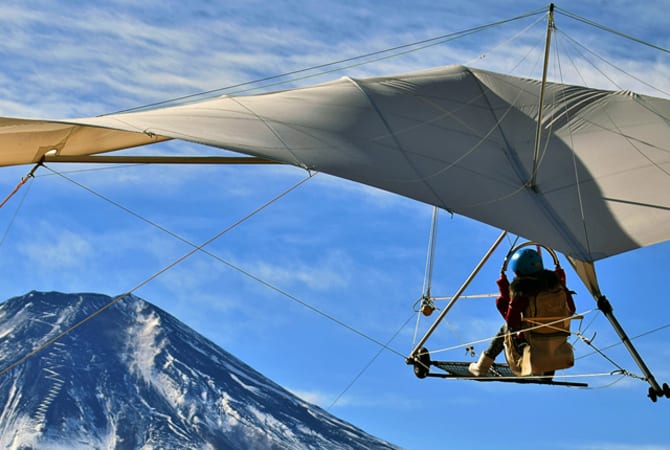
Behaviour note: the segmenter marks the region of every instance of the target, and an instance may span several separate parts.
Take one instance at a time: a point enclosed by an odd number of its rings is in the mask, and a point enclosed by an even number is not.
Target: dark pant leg
[[[484,351],[485,354],[492,359],[494,359],[503,351],[504,347],[504,336],[508,333],[508,329],[507,324],[503,324],[499,330],[495,337],[490,344],[487,350]]]

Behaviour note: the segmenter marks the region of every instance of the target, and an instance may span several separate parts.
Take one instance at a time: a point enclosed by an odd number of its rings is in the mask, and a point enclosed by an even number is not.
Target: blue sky
[[[415,378],[403,357],[412,347],[416,316],[412,306],[421,293],[431,214],[430,206],[321,174],[226,233],[206,248],[218,258],[199,253],[140,287],[135,294],[161,307],[275,381],[371,433],[408,449],[431,448],[670,449],[667,434],[670,401],[662,399],[654,405],[646,398],[647,384],[636,379],[601,376],[586,379],[594,389],[574,389]],[[0,19],[0,116],[59,119],[104,114],[302,69],[492,23],[546,7],[540,2],[329,1],[139,2],[121,0],[105,2],[5,1]],[[192,243],[203,243],[307,176],[293,167],[173,166],[94,167],[54,165],[43,169],[0,211],[2,300],[34,290],[119,294],[137,286],[192,249],[146,221],[154,223]],[[663,283],[670,260],[670,246],[664,243],[597,262],[600,286],[613,303],[617,316],[632,337],[662,328],[633,341],[660,382],[670,382],[669,311]],[[557,14],[559,60],[552,59],[552,79],[609,89],[628,88],[658,96],[670,91],[668,55],[589,27]],[[536,16],[462,39],[369,64],[265,88],[278,89],[317,83],[343,76],[372,76],[458,63],[525,76],[539,76],[546,21]],[[441,214],[432,289],[435,295],[453,295],[500,231],[465,218]],[[567,2],[556,6],[665,48],[670,47],[665,2]],[[501,322],[491,298],[459,301],[428,347],[441,349],[492,336]],[[465,294],[491,293],[510,240],[505,242]],[[616,368],[581,344],[576,344],[577,365],[569,374],[608,373]],[[585,333],[604,349],[618,340],[604,319],[593,311],[584,321]],[[220,152],[180,141],[132,151],[213,154]],[[0,194],[9,192],[29,167],[0,168]],[[596,308],[587,290],[569,273],[579,312]],[[607,58],[612,65],[582,63],[575,41]],[[640,373],[620,345],[606,350],[608,356],[633,373]],[[471,360],[461,348],[444,353],[444,359]],[[388,352],[376,345],[391,340]]]

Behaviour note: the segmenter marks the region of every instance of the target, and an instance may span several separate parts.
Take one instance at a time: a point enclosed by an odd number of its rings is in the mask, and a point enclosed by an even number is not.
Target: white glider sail
[[[588,262],[670,239],[670,101],[628,92],[606,91],[548,82],[545,90],[539,158],[533,161],[539,105],[540,82],[461,66],[450,66],[412,73],[365,79],[344,78],[327,84],[260,95],[217,98],[179,106],[65,121],[0,119],[0,165],[36,163],[49,150],[56,149],[58,155],[91,155],[173,138],[200,143],[265,158],[359,182],[431,204],[545,244],[577,260]]]

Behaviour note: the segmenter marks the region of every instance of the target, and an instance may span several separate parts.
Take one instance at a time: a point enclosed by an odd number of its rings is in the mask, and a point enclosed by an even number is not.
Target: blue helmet
[[[510,268],[516,275],[524,276],[533,274],[541,271],[544,269],[542,259],[539,253],[535,250],[526,248],[515,252],[511,259]]]

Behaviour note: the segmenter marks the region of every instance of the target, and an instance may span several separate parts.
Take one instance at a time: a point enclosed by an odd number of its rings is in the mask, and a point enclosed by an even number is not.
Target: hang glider
[[[534,140],[539,112],[540,82],[462,66],[450,66],[399,75],[364,79],[345,78],[316,86],[251,96],[226,96],[195,103],[143,111],[69,120],[0,119],[0,165],[37,163],[48,151],[55,151],[54,161],[67,157],[86,156],[172,139],[196,142],[328,174],[373,186],[457,213],[545,244],[577,260],[590,262],[670,238],[670,100],[626,92],[607,91],[547,82],[543,100],[542,139],[536,153]]]
[[[658,384],[615,319],[609,302],[600,292],[593,263],[601,259],[670,239],[670,100],[623,91],[609,91],[545,81],[553,10],[550,6],[543,77],[541,81],[457,65],[389,76],[360,79],[346,77],[329,83],[257,95],[219,97],[186,104],[86,118],[55,120],[0,118],[0,166],[82,161],[169,162],[195,162],[195,158],[113,158],[101,154],[173,139],[184,140],[249,155],[244,162],[281,163],[328,174],[372,186],[456,213],[505,230],[472,274],[470,281],[508,231],[548,247],[567,256],[645,375],[651,398],[670,395],[669,387]],[[421,361],[419,349],[468,284],[467,280],[406,361],[411,364]],[[215,157],[200,159],[207,163],[224,161]],[[446,371],[458,375],[460,369],[449,366]]]

